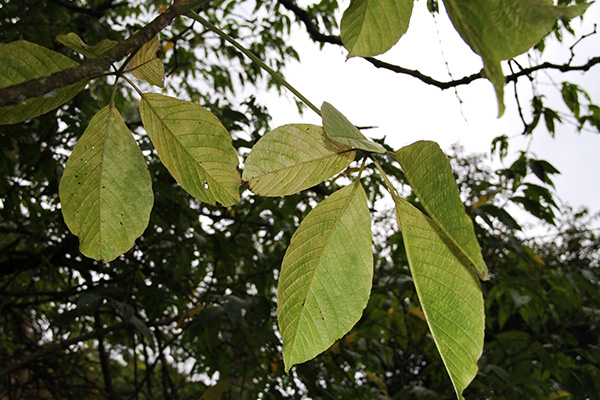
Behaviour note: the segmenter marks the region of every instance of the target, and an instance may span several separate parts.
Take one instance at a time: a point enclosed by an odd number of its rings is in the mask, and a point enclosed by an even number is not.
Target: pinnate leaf
[[[78,65],[76,62],[63,55],[36,44],[25,41],[17,41],[0,45],[0,88],[3,88],[43,77],[49,76],[54,73]],[[87,81],[83,81],[53,91],[44,96],[28,99],[22,103],[0,108],[0,124],[14,124],[41,115],[58,107],[71,99],[85,87]]]
[[[131,248],[136,238],[142,234],[148,223],[153,201],[151,178],[141,151],[119,113],[113,106],[106,106],[93,117],[84,133],[77,143],[66,164],[64,173],[60,183],[59,191],[63,216],[68,227],[80,240],[80,250],[85,256],[98,260],[110,261]]]
[[[318,184],[338,173],[348,166],[354,160],[355,152],[350,147],[331,141],[325,135],[322,127],[306,124],[294,124],[279,127],[263,136],[253,147],[246,160],[243,176],[244,183],[252,192],[265,196],[283,196],[293,194]]]
[[[63,35],[59,35],[55,38],[65,46],[89,58],[95,58],[100,56],[118,44],[118,42],[110,39],[105,39],[92,46],[87,45],[76,33],[72,32]]]
[[[430,216],[438,223],[440,227],[469,260],[482,279],[489,279],[488,271],[482,257],[479,245],[476,238],[472,221],[466,213],[460,197],[449,161],[436,142],[429,141],[420,141],[399,150],[395,155],[402,168],[409,183]]]
[[[483,351],[485,320],[483,296],[479,280],[470,263],[441,229],[436,222],[429,218],[405,200],[395,197],[396,213],[401,230],[411,272],[419,300],[435,343],[450,377],[458,398],[462,400],[462,393],[476,375],[478,369],[477,362]]]
[[[155,147],[160,159],[178,183],[189,193],[201,201],[214,205],[230,206],[240,201],[239,189],[240,183],[240,176],[237,169],[238,163],[237,153],[232,144],[232,140],[228,132],[214,115],[197,104],[158,94],[145,93],[140,102],[140,112],[143,124]]]
[[[149,83],[160,87],[164,86],[165,71],[163,62],[159,59],[160,51],[160,44],[157,35],[155,37],[143,45],[132,58],[130,62],[130,66],[132,70],[132,74],[137,78],[145,80]]]
[[[483,59],[485,76],[493,83],[497,95],[499,106],[499,117],[504,113],[503,93],[505,81],[501,66],[500,61],[512,58],[526,51],[539,42],[555,24],[558,18],[572,18],[584,13],[590,3],[571,6],[555,6],[552,1],[542,0],[473,0],[469,1],[457,0],[444,0],[447,12],[455,28],[467,44]]]
[[[325,101],[321,108],[322,117],[325,134],[331,139],[341,144],[365,151],[377,153],[385,153],[386,151],[384,147],[367,139],[347,118],[330,104]]]
[[[349,52],[348,57],[360,56],[365,57],[374,56],[385,52],[395,45],[402,35],[407,31],[411,17],[414,0],[352,0],[350,6],[344,13],[340,24],[342,42]]]
[[[314,208],[302,222],[292,238],[283,260],[278,285],[278,322],[283,341],[284,370],[288,371],[293,365],[307,361],[327,349],[350,330],[360,318],[370,296],[373,268],[371,226],[366,194],[358,181],[333,194]]]

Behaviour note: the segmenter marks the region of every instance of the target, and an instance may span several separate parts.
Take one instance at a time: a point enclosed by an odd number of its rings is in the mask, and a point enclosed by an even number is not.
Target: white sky
[[[308,38],[303,26],[296,24],[292,36],[292,44],[301,55],[301,63],[291,63],[285,71],[286,79],[318,107],[325,101],[331,103],[356,125],[379,127],[364,132],[367,136],[378,137],[387,136],[389,144],[398,148],[421,139],[434,140],[446,151],[454,142],[463,145],[468,153],[488,153],[494,137],[505,134],[509,136],[510,150],[515,151],[526,149],[529,139],[520,135],[523,129],[517,111],[512,85],[506,86],[505,101],[507,108],[504,116],[497,120],[497,104],[492,85],[484,79],[458,88],[458,93],[463,102],[462,108],[453,89],[441,90],[423,83],[414,78],[377,69],[362,59],[345,59],[346,51],[339,46],[327,45],[322,50]],[[455,79],[477,72],[483,67],[480,58],[462,41],[443,12],[437,17],[437,25],[427,10],[425,1],[416,1],[409,30],[392,50],[377,58],[408,68],[415,69],[441,80],[449,80],[444,55]],[[600,135],[592,132],[577,133],[575,126],[560,125],[554,140],[547,133],[542,120],[534,135],[529,149],[539,158],[546,159],[563,173],[554,179],[559,199],[573,206],[586,205],[593,211],[600,211],[600,188],[597,176],[600,171]],[[266,103],[273,118],[272,126],[301,122],[321,125],[319,117],[308,108],[300,118],[290,95],[287,99],[269,93]],[[596,104],[600,103],[600,66],[596,66],[583,77],[580,72],[566,74],[565,79],[579,84],[587,90]],[[541,73],[542,90],[546,95],[546,105],[556,109],[566,110],[559,92],[550,85],[552,77],[560,84],[560,74]],[[566,34],[565,45],[548,45],[543,59],[560,64],[570,57],[569,47],[575,40]],[[600,48],[600,37],[592,37],[577,47],[575,64],[580,64],[597,55]],[[583,24],[576,20],[571,25],[579,32],[591,33],[595,22],[600,21],[600,5],[597,1],[587,12]],[[524,94],[530,93],[528,80],[521,78],[518,90]],[[529,105],[530,98],[523,95],[522,104]],[[350,1],[341,0],[341,8],[345,9]],[[509,155],[505,163],[509,164],[516,158]],[[527,65],[528,61],[524,58],[521,63]],[[495,167],[500,165],[495,157]]]

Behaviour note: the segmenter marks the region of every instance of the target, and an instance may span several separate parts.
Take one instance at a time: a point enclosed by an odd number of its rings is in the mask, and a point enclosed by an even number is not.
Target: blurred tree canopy
[[[393,221],[393,209],[386,207],[378,175],[368,166],[362,181],[377,221],[374,225],[375,274],[371,299],[358,325],[322,355],[284,374],[276,315],[276,285],[283,254],[301,220],[319,202],[342,186],[343,177],[288,197],[243,196],[242,203],[226,208],[209,206],[190,197],[169,175],[143,131],[134,94],[124,88],[116,92],[115,103],[148,159],[155,200],[148,228],[132,249],[108,264],[81,256],[77,238],[68,231],[59,210],[58,187],[67,156],[97,110],[106,105],[112,94],[111,78],[98,78],[84,91],[58,109],[19,124],[0,126],[0,399],[104,398],[109,399],[267,399],[300,398],[323,399],[448,399],[455,394],[427,328],[410,275],[402,240]],[[598,399],[600,395],[600,235],[589,227],[598,218],[584,210],[559,209],[553,197],[552,175],[559,172],[549,163],[523,151],[509,167],[495,171],[486,168],[483,156],[464,154],[458,147],[450,156],[467,211],[471,215],[492,279],[482,284],[486,303],[486,339],[477,377],[463,395],[468,399]],[[269,127],[269,115],[258,95],[242,96],[256,87],[281,87],[217,36],[186,19],[176,19],[159,34],[167,77],[165,90],[198,103],[211,110],[228,129],[242,158]],[[55,50],[77,60],[79,56],[56,41],[58,35],[76,31],[86,43],[125,39],[151,21],[168,4],[158,0],[12,0],[0,0],[0,43],[23,39]],[[287,43],[292,24],[299,22],[316,42],[339,44],[336,0],[323,0],[303,7],[290,0],[212,1],[200,12],[278,71],[300,55]],[[580,87],[564,82],[562,94],[579,127],[600,128],[600,110]],[[554,230],[549,235],[526,239],[507,205],[517,205]],[[532,134],[542,119],[550,131],[562,120],[536,96],[531,101],[532,121],[525,121],[525,134]],[[399,168],[388,164],[385,171],[419,208]],[[571,34],[586,39],[563,21],[558,23],[549,38]],[[535,71],[523,69],[507,77],[508,81],[533,75]],[[433,83],[409,70],[387,64],[388,68]],[[509,139],[500,137],[494,144],[504,154]],[[456,86],[481,78],[478,74],[450,84]],[[441,5],[428,0],[432,13]],[[578,67],[565,59],[565,70]],[[591,57],[588,70],[600,61]]]

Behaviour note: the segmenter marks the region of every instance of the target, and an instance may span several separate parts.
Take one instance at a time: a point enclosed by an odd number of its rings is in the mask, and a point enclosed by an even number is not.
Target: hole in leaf
[[[205,190],[208,190],[209,188],[208,182],[205,180],[204,181],[203,186]]]

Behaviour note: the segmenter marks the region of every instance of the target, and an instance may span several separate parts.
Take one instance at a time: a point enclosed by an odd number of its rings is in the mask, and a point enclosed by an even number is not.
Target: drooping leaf
[[[349,120],[329,103],[324,102],[321,108],[322,117],[325,134],[331,139],[341,144],[365,151],[377,153],[385,153],[386,151],[384,147],[367,139]]]
[[[157,35],[154,38],[143,45],[132,58],[130,62],[130,66],[132,70],[132,74],[137,78],[145,80],[149,83],[160,87],[164,86],[165,71],[163,62],[159,59],[160,53],[160,44]]]
[[[467,44],[483,58],[485,76],[493,83],[498,100],[500,117],[504,111],[503,93],[505,81],[501,66],[500,61],[512,58],[526,51],[539,42],[555,24],[558,18],[572,18],[584,13],[590,3],[571,6],[554,6],[552,0],[474,0],[470,1],[450,0],[444,0],[447,12],[455,28]]]
[[[56,36],[57,41],[61,43],[65,46],[89,58],[95,58],[100,56],[118,44],[118,42],[110,39],[105,39],[92,46],[87,45],[75,32],[69,32],[71,33]]]
[[[98,260],[110,261],[131,248],[136,238],[140,237],[147,226],[154,199],[151,185],[151,179],[142,153],[117,110],[112,106],[106,106],[93,117],[84,133],[76,145],[66,164],[59,191],[64,219],[70,230],[80,238],[80,251],[88,257]]]
[[[401,36],[407,31],[411,17],[414,0],[352,0],[350,5],[343,15],[340,26],[342,42],[349,52],[348,58],[356,56],[368,57],[384,53],[397,43]]]
[[[17,41],[0,45],[0,88],[3,88],[43,77],[49,76],[54,73],[78,65],[76,62],[63,55],[36,44],[25,41]],[[88,81],[83,81],[53,91],[44,96],[25,100],[23,103],[0,108],[0,124],[14,124],[41,115],[58,107],[71,99],[85,87]]]
[[[247,158],[242,179],[251,191],[262,196],[281,196],[290,195],[318,184],[338,173],[348,166],[354,160],[355,152],[350,147],[336,143],[326,137],[322,127],[306,124],[293,124],[279,127],[263,136],[253,147]]]
[[[434,141],[419,141],[405,147],[396,152],[396,158],[400,164],[411,186],[428,213],[469,260],[482,279],[487,280],[489,276],[488,270],[483,260],[478,242],[476,238],[472,221],[466,213],[457,188],[450,163],[444,153]]]
[[[484,305],[481,287],[477,275],[469,262],[437,224],[405,200],[395,197],[396,214],[402,233],[411,272],[419,300],[435,343],[451,379],[458,398],[462,399],[462,393],[476,375],[478,369],[477,362],[483,350],[485,322]]]
[[[140,113],[143,124],[154,145],[161,160],[178,183],[189,193],[201,201],[214,205],[230,206],[240,201],[239,189],[240,183],[240,176],[237,169],[238,161],[236,150],[232,145],[232,140],[228,132],[214,115],[197,104],[158,94],[145,93],[140,102]]]
[[[365,192],[358,181],[333,194],[314,208],[302,222],[292,238],[283,260],[278,285],[278,322],[283,342],[283,357],[286,372],[294,365],[307,361],[327,349],[350,330],[359,319],[367,303],[371,290],[373,267],[370,215]]]

